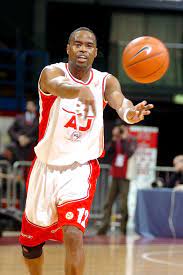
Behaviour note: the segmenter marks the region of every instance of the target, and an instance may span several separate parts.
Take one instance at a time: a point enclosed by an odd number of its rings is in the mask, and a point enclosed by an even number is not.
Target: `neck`
[[[76,78],[83,81],[84,82],[85,82],[89,79],[91,68],[91,66],[83,68],[76,65],[69,61],[68,64],[68,68],[71,74]]]

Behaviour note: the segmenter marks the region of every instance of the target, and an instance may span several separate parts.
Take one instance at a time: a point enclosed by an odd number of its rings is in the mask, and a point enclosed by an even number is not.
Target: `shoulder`
[[[105,71],[104,72],[96,69],[94,68],[92,68],[92,71],[94,75],[97,75],[101,78],[105,78],[110,76],[111,74]]]
[[[119,81],[114,75],[110,74],[109,75],[106,81],[107,88],[108,87],[115,85],[120,85]]]
[[[106,81],[105,92],[106,96],[110,96],[112,92],[113,94],[114,90],[116,92],[121,92],[121,88],[120,84],[118,80],[114,75],[110,74],[107,78]]]
[[[61,63],[55,63],[57,64],[52,64],[45,67],[42,71],[40,75],[39,81],[38,82],[38,86],[41,91],[45,93],[47,93],[47,86],[53,79],[61,76],[65,76],[65,72],[63,70],[61,66],[59,66],[57,65]]]
[[[45,67],[43,69],[41,73],[40,79],[46,76],[55,75],[62,75],[64,76],[65,74],[62,68],[63,67],[58,65],[61,63],[56,63],[54,64],[48,65]],[[62,64],[64,64],[63,62]]]

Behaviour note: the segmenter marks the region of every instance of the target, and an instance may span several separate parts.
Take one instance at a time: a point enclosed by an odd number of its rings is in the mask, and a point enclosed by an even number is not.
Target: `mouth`
[[[88,58],[84,55],[79,55],[78,57],[77,55],[77,59],[79,62],[83,62],[82,63],[87,61]]]

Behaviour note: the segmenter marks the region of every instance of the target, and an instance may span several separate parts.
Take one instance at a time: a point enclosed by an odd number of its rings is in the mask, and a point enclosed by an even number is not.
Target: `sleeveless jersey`
[[[76,104],[78,103],[78,99],[67,99],[48,94],[43,93],[39,87],[40,120],[39,129],[39,142],[35,148],[35,152],[39,160],[49,165],[56,165],[60,166],[67,165],[77,162],[82,164],[90,160],[98,158],[102,154],[104,145],[103,126],[103,111],[105,103],[104,100],[105,83],[109,74],[105,72],[101,72],[92,68],[90,72],[90,76],[87,82],[83,82],[73,77],[68,68],[68,63],[57,63],[53,65],[60,68],[64,72],[66,77],[74,83],[80,83],[89,87],[94,97],[96,110],[96,116],[93,115],[92,110],[90,110],[86,119],[76,113]]]

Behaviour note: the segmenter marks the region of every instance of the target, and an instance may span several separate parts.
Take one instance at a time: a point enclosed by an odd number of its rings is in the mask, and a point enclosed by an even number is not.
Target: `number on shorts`
[[[84,208],[78,208],[77,211],[79,212],[77,222],[83,226],[85,229],[86,224],[85,226],[86,221],[87,217],[88,219],[89,211]],[[84,219],[83,217],[84,215]]]

